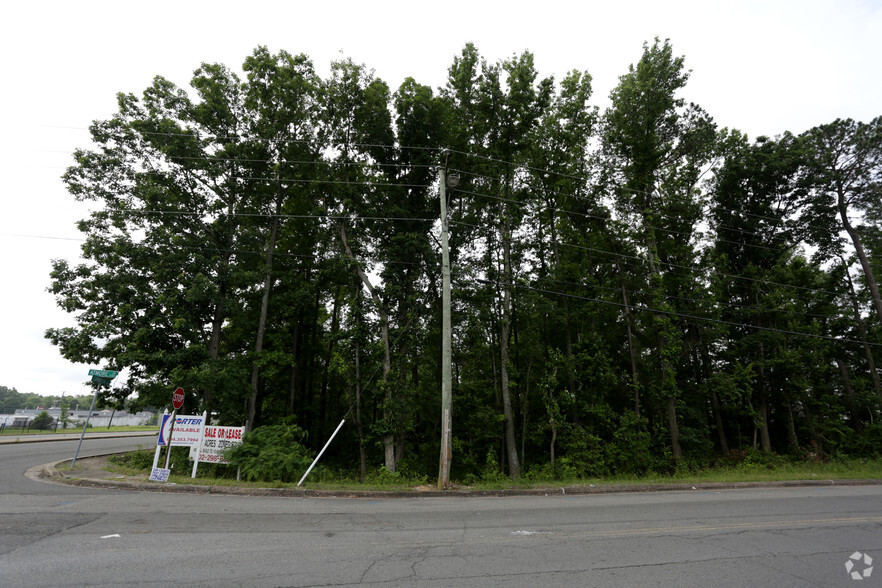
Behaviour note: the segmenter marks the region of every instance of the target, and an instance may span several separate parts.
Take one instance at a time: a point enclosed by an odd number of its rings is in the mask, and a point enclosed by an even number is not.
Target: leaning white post
[[[337,433],[343,425],[345,423],[345,419],[343,419],[317,456],[298,483],[297,486],[299,487],[311,471],[320,458],[327,448]]]
[[[191,478],[195,478],[199,461],[199,456],[201,452],[203,445],[206,426],[207,412],[208,411],[204,411],[202,417],[202,423],[200,433],[200,438],[199,442],[195,456],[192,471]]]
[[[161,446],[159,444],[159,438],[157,440],[153,464],[153,469],[157,469],[161,450]],[[161,418],[160,421],[160,430],[159,437],[162,436],[162,426],[164,422]],[[168,414],[167,408],[163,411],[163,416]]]

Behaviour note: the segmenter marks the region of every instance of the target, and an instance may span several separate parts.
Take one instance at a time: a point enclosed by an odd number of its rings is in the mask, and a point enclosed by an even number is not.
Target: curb
[[[57,465],[72,461],[68,459],[32,467],[25,474],[32,480],[83,487],[171,493],[216,494],[249,496],[305,498],[309,497],[322,498],[452,498],[589,495],[624,493],[671,492],[710,492],[735,489],[854,486],[882,485],[882,479],[802,480],[754,482],[659,484],[597,485],[519,489],[487,490],[407,491],[329,490],[285,488],[263,488],[147,482],[137,482],[70,477],[58,471]],[[89,457],[104,457],[116,453],[108,453]]]

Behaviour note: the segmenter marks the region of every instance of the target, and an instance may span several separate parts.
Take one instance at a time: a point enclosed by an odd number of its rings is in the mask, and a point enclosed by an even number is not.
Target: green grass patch
[[[650,485],[815,480],[882,479],[882,458],[835,458],[821,462],[788,461],[781,458],[758,463],[744,462],[712,468],[691,468],[685,465],[672,473],[654,473],[588,478],[564,478],[532,479],[525,477],[515,481],[499,476],[478,480],[470,479],[468,484],[453,481],[454,489],[494,491],[517,489],[525,490],[595,485]],[[326,491],[412,491],[436,487],[436,480],[402,471],[393,474],[381,467],[372,471],[361,481],[352,472],[336,471],[329,468],[316,468],[301,488]],[[171,459],[176,465],[168,481],[181,484],[258,488],[295,488],[302,473],[298,473],[291,481],[273,480],[237,481],[235,467],[212,464],[200,464],[196,479],[189,478],[192,465],[186,458],[186,448],[176,448]],[[148,474],[152,464],[153,450],[142,450],[110,457],[108,469],[113,472],[128,475]]]

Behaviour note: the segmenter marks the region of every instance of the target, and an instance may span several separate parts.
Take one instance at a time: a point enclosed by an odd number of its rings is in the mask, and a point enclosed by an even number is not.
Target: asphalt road
[[[352,585],[501,586],[882,586],[882,569],[855,584],[844,564],[858,551],[882,562],[882,486],[766,489],[540,497],[363,499],[285,498],[135,492],[62,486],[28,480],[23,475],[27,467],[70,457],[76,445],[62,442],[0,446],[0,586],[182,585],[187,586],[348,586]],[[137,440],[103,440],[88,444],[88,453],[99,453]],[[850,568],[860,574],[868,568],[863,557]]]

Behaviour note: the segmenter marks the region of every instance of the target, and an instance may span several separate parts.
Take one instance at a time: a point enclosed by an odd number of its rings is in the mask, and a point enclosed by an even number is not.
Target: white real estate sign
[[[162,415],[162,422],[159,436],[157,442],[157,446],[167,446],[170,434],[171,436],[171,446],[185,446],[189,447],[198,446],[200,438],[203,423],[205,422],[205,415],[177,415],[174,420],[174,429],[171,428],[171,415]]]
[[[207,413],[201,415],[180,415],[174,418],[174,430],[171,430],[171,415],[166,414],[162,415],[162,421],[154,458],[153,468],[157,469],[160,451],[161,447],[168,445],[169,436],[171,436],[171,446],[186,446],[190,448],[190,457],[193,461],[192,477],[195,477],[199,462],[229,464],[224,453],[233,447],[242,444],[245,428],[239,427],[205,425]],[[151,475],[151,479],[159,481],[167,481],[167,473],[165,479]]]
[[[236,445],[242,445],[245,427],[214,426],[203,426],[200,442],[197,446],[191,447],[190,456],[193,461],[193,466],[191,478],[195,478],[199,462],[214,463],[229,463],[225,458],[225,452]]]
[[[208,463],[229,463],[225,458],[224,452],[235,446],[242,444],[242,440],[244,433],[244,427],[214,426],[204,426],[203,439],[198,451],[198,461]]]

